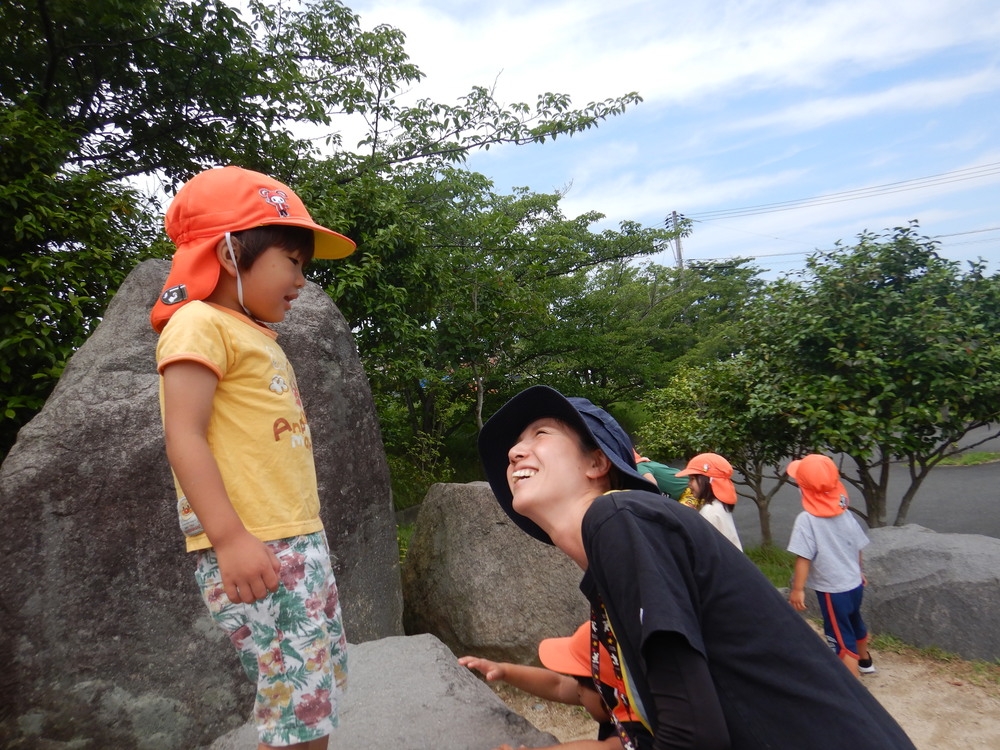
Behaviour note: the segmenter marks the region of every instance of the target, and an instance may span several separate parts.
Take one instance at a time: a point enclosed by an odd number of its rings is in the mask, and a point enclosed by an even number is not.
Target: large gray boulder
[[[429,634],[407,637],[396,637],[349,646],[349,686],[340,703],[340,726],[330,737],[330,750],[488,750],[504,743],[514,746],[540,747],[552,745],[557,741],[551,734],[541,732],[505,705],[488,686],[458,664],[453,654],[438,640]],[[252,722],[220,738],[211,745],[211,750],[252,750],[257,747],[257,734]]]
[[[166,750],[197,747],[244,721],[252,703],[251,690],[226,639],[210,621],[193,582],[193,561],[185,552],[176,517],[173,486],[165,456],[158,406],[154,335],[147,314],[167,275],[166,261],[146,261],[129,274],[97,330],[71,360],[45,407],[22,431],[0,470],[0,548],[7,572],[0,583],[0,747],[127,747]],[[321,289],[309,284],[281,329],[281,342],[294,363],[314,437],[323,516],[334,554],[348,636],[354,643],[402,633],[402,601],[387,467],[369,388],[344,319]]]
[[[582,571],[558,549],[533,539],[513,524],[500,508],[486,482],[462,484],[436,484],[431,487],[421,507],[402,572],[404,604],[404,627],[407,633],[433,633],[457,655],[472,654],[498,660],[522,663],[537,662],[537,643],[543,638],[569,635],[589,617],[589,606],[578,587]]]
[[[917,525],[873,529],[868,532],[871,543],[864,552],[865,571],[869,582],[864,598],[863,613],[872,631],[890,633],[908,643],[920,647],[938,647],[970,659],[996,660],[1000,656],[1000,539],[978,535],[938,533]]]

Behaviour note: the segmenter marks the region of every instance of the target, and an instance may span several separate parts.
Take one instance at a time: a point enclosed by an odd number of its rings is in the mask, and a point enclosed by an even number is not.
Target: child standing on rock
[[[179,518],[188,551],[197,554],[195,577],[211,615],[237,649],[244,669],[257,688],[254,714],[261,748],[279,747],[324,750],[338,721],[337,698],[346,680],[347,653],[337,589],[321,517],[310,433],[294,373],[269,324],[282,321],[304,285],[303,267],[313,258],[343,258],[355,249],[353,241],[313,222],[301,200],[285,185],[265,175],[235,166],[200,172],[180,189],[166,213],[165,230],[177,246],[167,283],[151,314],[151,323],[160,336],[157,358],[166,449],[177,489]]]

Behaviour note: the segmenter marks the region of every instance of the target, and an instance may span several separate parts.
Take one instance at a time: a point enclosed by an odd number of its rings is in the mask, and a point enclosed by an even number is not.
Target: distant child
[[[678,478],[678,470],[640,455],[637,451],[633,451],[637,472],[646,479],[656,485],[662,493],[683,504],[698,510],[702,506],[693,496],[690,490],[688,482],[683,478]]]
[[[599,670],[602,695],[598,693],[593,680],[591,661],[591,622],[583,623],[570,637],[543,639],[538,646],[539,659],[545,668],[491,661],[472,656],[461,657],[458,664],[481,672],[488,681],[501,680],[519,689],[546,700],[584,707],[595,721],[599,723],[597,740],[579,740],[549,747],[564,750],[622,750],[623,745],[616,726],[620,724],[629,735],[638,739],[635,750],[648,750],[652,748],[652,736],[642,724],[638,715],[629,709],[626,703],[617,700],[615,691],[625,689],[617,677],[607,651],[602,647],[599,652]],[[613,705],[614,719],[604,706]],[[504,745],[494,750],[510,750],[510,746]]]
[[[847,512],[848,498],[835,464],[828,456],[812,454],[792,462],[785,471],[799,484],[804,511],[796,518],[787,550],[797,555],[789,601],[797,611],[806,609],[804,588],[808,586],[816,591],[823,620],[825,634],[829,645],[854,675],[876,672],[867,646],[868,632],[860,612],[865,581],[862,571],[862,548],[868,544],[869,540],[852,514]]]
[[[354,251],[354,242],[313,222],[303,203],[288,186],[262,174],[233,166],[201,172],[181,187],[168,209],[164,227],[176,246],[169,277],[150,317],[154,329],[160,333],[157,358],[166,449],[177,487],[179,519],[188,551],[197,553],[195,577],[210,613],[238,651],[244,669],[257,687],[255,714],[261,748],[286,747],[322,750],[338,721],[337,700],[346,680],[346,642],[328,545],[320,515],[310,431],[292,368],[268,324],[282,321],[305,284],[303,269],[312,258],[341,258]]]
[[[715,453],[703,453],[695,456],[689,461],[685,469],[677,473],[677,477],[689,477],[690,488],[695,498],[701,503],[700,514],[742,552],[743,548],[732,515],[737,498],[735,486],[732,481],[733,468],[727,459]]]

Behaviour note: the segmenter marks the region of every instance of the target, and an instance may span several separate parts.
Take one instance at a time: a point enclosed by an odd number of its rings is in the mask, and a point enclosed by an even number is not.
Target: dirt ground
[[[997,750],[1000,746],[1000,685],[996,681],[996,667],[991,680],[978,673],[975,665],[958,660],[943,661],[923,656],[919,652],[905,653],[880,652],[872,649],[877,673],[863,676],[863,683],[901,725],[919,750]],[[561,741],[596,738],[595,725],[582,708],[549,703],[504,685],[491,685],[505,702],[539,729],[551,733]]]

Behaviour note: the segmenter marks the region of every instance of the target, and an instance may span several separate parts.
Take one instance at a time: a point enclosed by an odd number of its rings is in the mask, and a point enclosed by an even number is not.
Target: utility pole
[[[675,264],[678,270],[683,270],[684,265],[681,242],[681,238],[679,230],[679,218],[676,211],[672,211],[671,219],[672,223],[672,229],[678,232],[675,238],[675,246],[674,250],[675,260]]]

